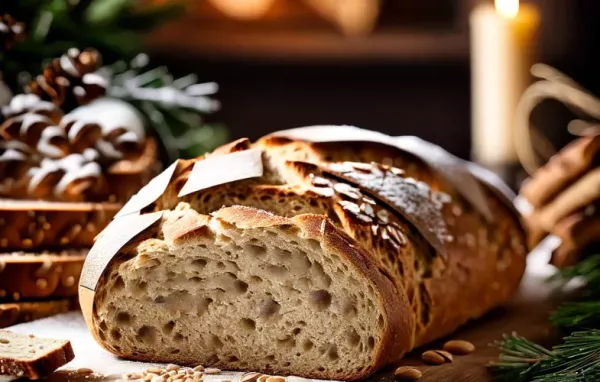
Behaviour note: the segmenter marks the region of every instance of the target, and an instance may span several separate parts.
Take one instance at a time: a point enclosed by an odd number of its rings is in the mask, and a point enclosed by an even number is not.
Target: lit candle
[[[537,33],[540,19],[538,10],[532,4],[519,4],[519,0],[495,0],[495,6],[491,4],[483,4],[476,7],[470,16],[471,30],[472,114],[472,155],[474,160],[489,166],[497,167],[517,163],[517,156],[513,139],[515,110],[519,99],[531,80],[529,70],[533,63],[536,49]]]

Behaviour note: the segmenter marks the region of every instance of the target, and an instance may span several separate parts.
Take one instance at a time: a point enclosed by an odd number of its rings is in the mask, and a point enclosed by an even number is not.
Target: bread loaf
[[[248,140],[239,140],[193,162],[178,162],[160,197],[140,204],[140,209],[158,211],[138,231],[119,236],[119,226],[145,217],[136,213],[117,218],[101,236],[84,267],[80,292],[86,322],[100,344],[121,357],[150,361],[209,364],[228,369],[248,369],[321,378],[360,379],[413,348],[440,337],[512,298],[525,268],[525,239],[519,220],[502,191],[491,186],[496,180],[487,173],[434,148],[436,156],[423,157],[418,149],[431,152],[431,146],[409,147],[396,139],[354,128],[355,137],[329,126],[327,134],[347,140],[317,143],[311,129],[264,138],[252,145]],[[467,199],[464,184],[476,185]],[[485,179],[472,175],[484,172]]]

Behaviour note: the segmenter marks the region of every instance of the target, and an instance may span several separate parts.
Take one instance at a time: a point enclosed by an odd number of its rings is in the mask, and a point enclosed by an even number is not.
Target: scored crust
[[[295,231],[303,238],[316,240],[322,244],[325,252],[334,253],[355,271],[362,275],[363,280],[373,286],[373,290],[379,297],[378,304],[384,319],[380,342],[376,343],[371,362],[358,373],[349,371],[326,374],[315,367],[305,370],[301,374],[307,377],[345,379],[357,379],[373,373],[376,369],[398,359],[412,346],[414,321],[404,291],[396,289],[388,279],[381,274],[360,247],[353,244],[353,240],[329,222],[326,217],[318,215],[302,215],[289,219],[249,207],[235,206],[216,211],[213,217],[199,214],[192,210],[168,212],[162,224],[154,235],[157,239],[150,239],[138,244],[132,243],[123,252],[109,267],[99,282],[95,299],[95,310],[92,330],[96,339],[111,352],[126,358],[148,361],[166,361],[165,356],[157,356],[152,353],[140,354],[134,343],[115,341],[114,330],[107,326],[107,319],[112,317],[114,310],[109,303],[115,278],[120,270],[127,269],[127,264],[139,260],[149,249],[164,248],[166,244],[170,251],[176,251],[183,246],[199,243],[201,238],[211,235],[214,224],[229,224],[241,231],[272,228]],[[225,360],[204,360],[205,354],[196,354],[197,361],[207,361],[218,367],[240,369],[239,365],[222,362]],[[247,365],[248,368],[288,374],[295,371],[275,366],[269,370],[257,365]],[[171,355],[170,362],[190,363],[184,355]],[[225,324],[231,318],[232,323],[238,319],[234,317],[223,317]],[[200,318],[197,322],[197,330],[203,330]],[[117,338],[125,337],[125,327],[122,331]]]

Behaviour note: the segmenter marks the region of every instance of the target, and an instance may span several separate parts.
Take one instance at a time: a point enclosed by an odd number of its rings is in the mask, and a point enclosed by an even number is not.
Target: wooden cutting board
[[[545,256],[531,256],[528,266],[528,271],[523,281],[518,294],[508,306],[491,312],[486,316],[469,324],[451,336],[445,339],[410,354],[398,364],[370,377],[367,381],[380,382],[394,381],[393,371],[397,365],[409,365],[418,367],[424,375],[420,382],[487,382],[492,380],[485,365],[498,358],[497,348],[489,345],[501,338],[503,334],[515,332],[528,338],[549,346],[556,342],[557,336],[552,334],[547,319],[552,310],[564,299],[564,293],[555,292],[546,280],[550,271],[544,264]],[[78,313],[73,312],[43,320],[15,326],[13,330],[49,337],[66,338],[71,339],[76,355],[75,360],[68,365],[67,369],[75,369],[85,367],[106,375],[119,375],[123,373],[144,370],[151,364],[119,360],[98,346],[86,329],[82,316]],[[456,356],[453,363],[439,366],[426,366],[420,360],[420,355],[425,348],[439,349],[447,339],[462,339],[472,342],[476,347],[476,352],[466,356]],[[229,379],[234,382],[238,381],[240,373],[228,373],[220,376],[210,376],[210,380]]]

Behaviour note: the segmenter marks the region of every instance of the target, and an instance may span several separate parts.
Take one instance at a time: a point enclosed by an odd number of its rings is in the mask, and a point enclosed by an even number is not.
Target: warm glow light
[[[503,16],[507,18],[512,18],[516,17],[519,11],[519,0],[495,0],[495,6],[498,13]]]
[[[260,18],[269,11],[275,0],[209,0],[212,5],[228,16],[234,18],[242,20],[255,20]]]

